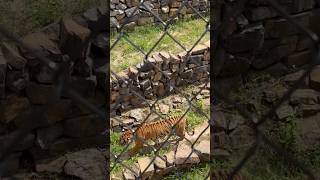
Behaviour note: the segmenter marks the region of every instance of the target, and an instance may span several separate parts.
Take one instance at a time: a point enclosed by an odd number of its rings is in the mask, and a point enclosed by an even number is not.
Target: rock
[[[64,135],[71,137],[85,137],[94,136],[99,134],[102,133],[106,126],[106,122],[102,119],[100,118],[96,115],[88,115],[86,116],[78,117],[69,119],[64,121]]]
[[[139,173],[140,169],[139,171],[139,165],[136,163],[135,163],[131,166],[130,167],[132,171],[131,171],[128,169],[126,167],[123,173],[123,175],[124,179],[129,180],[136,180],[139,175],[140,171]]]
[[[270,7],[261,6],[261,7],[254,8],[250,8],[246,13],[246,17],[251,21],[258,21],[270,18],[275,17],[279,14],[278,13]]]
[[[311,72],[310,75],[310,87],[320,92],[320,66],[315,66]]]
[[[209,48],[205,45],[203,44],[199,44],[195,46],[192,50],[191,55],[201,55]]]
[[[169,13],[170,8],[168,7],[170,6],[163,6],[161,9],[161,11],[165,14]]]
[[[302,104],[300,105],[299,105],[298,109],[299,113],[303,115],[304,117],[314,115],[318,113],[319,111],[320,113],[320,105],[318,104],[310,105]]]
[[[27,82],[29,78],[28,78],[27,74],[23,73],[24,72],[14,71],[8,71],[6,75],[6,87],[10,90],[18,94],[20,94],[22,90],[24,90],[26,88]]]
[[[215,124],[214,125],[217,131],[219,131],[219,129],[222,130],[227,130],[228,128],[227,120],[226,119],[223,112],[219,111],[214,111],[215,116],[214,119]]]
[[[305,72],[305,70],[301,70],[290,74],[288,74],[283,78],[284,82],[289,83],[287,84],[292,85],[296,83],[302,76]]]
[[[95,67],[102,66],[106,64],[106,61],[101,61],[101,63],[97,63],[96,58],[104,58],[107,54],[107,52],[106,52],[109,45],[109,37],[107,33],[100,33],[93,41],[91,47],[91,53],[93,56],[95,61]]]
[[[56,140],[63,135],[63,128],[61,124],[57,124],[55,125],[43,128],[41,128],[37,129],[37,142],[42,148],[46,148],[46,146],[52,143]]]
[[[297,34],[299,32],[297,28],[284,18],[277,18],[279,19],[275,19],[267,20],[265,23],[265,38],[277,38],[286,36],[291,35]],[[300,13],[296,15],[293,15],[292,17],[296,22],[305,27],[306,27],[309,25],[310,17],[310,12],[306,12],[304,13]]]
[[[164,153],[164,157],[166,158],[166,166],[168,167],[173,165],[175,161],[175,152],[173,151],[171,151],[165,154]]]
[[[67,160],[65,156],[61,156],[61,157],[54,159],[48,159],[38,162],[36,162],[36,171],[39,172],[43,172],[58,173],[62,173],[65,163]]]
[[[10,45],[7,43],[2,43],[2,50],[3,58],[5,58],[6,62],[12,67],[18,70],[22,70],[25,66],[27,62],[27,60],[21,56],[17,47],[15,46]],[[0,51],[0,55],[1,57],[1,53]]]
[[[83,13],[83,17],[87,20],[88,26],[93,33],[95,34],[99,33],[108,29],[107,18],[111,18],[109,16],[109,10],[108,13],[101,8],[92,8],[90,9],[89,9]],[[104,8],[105,10],[108,8]]]
[[[107,146],[105,138],[105,135],[101,135],[101,133],[98,133],[100,134],[96,136],[77,138],[70,138],[64,137],[64,136],[60,138],[53,143],[48,145],[46,149],[43,149],[40,147],[35,146],[31,149],[30,150],[35,160],[40,160],[58,156],[63,155],[68,152],[77,151],[80,149],[91,148],[95,148],[99,147],[100,148],[104,148]]]
[[[102,152],[101,152],[96,149],[87,149],[73,153],[66,154],[67,161],[64,167],[64,170],[65,174],[70,175],[76,176],[82,179],[91,179],[100,180],[105,179],[107,172],[107,164],[106,159]]]
[[[272,48],[271,48],[267,51],[265,51],[261,57],[256,59],[252,62],[253,67],[259,70],[262,69],[263,69],[275,63],[279,62],[284,58],[285,58],[290,55],[293,51],[290,45],[286,44],[284,45],[280,45],[276,47]]]
[[[1,122],[6,123],[8,123],[15,119],[19,114],[27,110],[30,106],[29,100],[27,98],[13,95],[14,96],[9,96],[7,101],[1,106],[0,110],[0,114],[2,114],[2,117]]]
[[[90,30],[78,24],[71,19],[67,19],[65,18],[60,21],[60,43],[61,51],[66,54],[70,56],[70,60],[75,61],[78,59],[83,59],[85,56],[86,52],[89,42],[90,34]]]
[[[274,77],[280,77],[288,74],[289,72],[289,70],[287,66],[282,63],[277,63],[275,64],[270,66],[266,68],[263,72],[265,72],[265,73],[270,75]]]
[[[198,154],[202,163],[203,160],[204,161],[209,161],[210,157],[210,140],[203,140],[202,142],[201,140],[199,144],[195,145],[195,150],[196,150],[200,153]]]
[[[138,14],[139,14],[139,9],[135,8],[137,7],[131,7],[133,8],[129,8],[125,10],[125,13],[127,17],[132,17]]]
[[[1,161],[0,162],[0,169],[1,169],[0,173],[0,177],[5,177],[10,176],[18,172],[19,166],[19,161],[21,154],[22,153],[15,153],[7,156]]]
[[[7,63],[2,54],[2,52],[0,49],[0,99],[4,99],[6,95],[5,92],[6,94],[6,83],[7,67]]]
[[[199,156],[194,152],[193,153],[191,147],[183,143],[179,142],[175,156],[175,161],[174,161],[176,165],[189,164],[196,164],[200,162]],[[192,154],[190,153],[192,152]]]
[[[138,0],[126,0],[126,3],[128,7],[131,7],[136,6],[140,3],[139,2]]]
[[[124,114],[124,116],[128,116],[135,119],[137,121],[142,121],[146,118],[149,113],[149,110],[140,108],[136,109],[134,109],[129,111]]]
[[[298,132],[298,142],[304,150],[314,150],[317,146],[319,144],[320,136],[320,130],[319,132],[320,124],[320,113],[317,114],[317,115],[302,119],[303,120],[297,121],[297,127],[299,127]]]
[[[62,99],[54,103],[49,105],[49,109],[48,107],[46,114],[45,112],[45,117],[48,124],[53,124],[60,121],[64,120],[67,117],[72,114],[72,101],[68,99]]]
[[[62,54],[59,47],[55,42],[50,39],[48,35],[43,32],[37,32],[29,34],[23,38],[23,42],[28,45],[30,46],[37,52],[43,56],[48,58],[56,62],[60,62],[61,60],[61,54]],[[40,63],[40,61],[33,56],[32,52],[30,52],[26,50],[21,48],[22,53],[24,57],[28,59],[28,65],[34,67]]]
[[[52,84],[53,82],[53,73],[54,73],[48,66],[44,65],[40,65],[39,70],[40,71],[35,74],[35,76],[36,80],[40,83],[47,84]]]
[[[158,107],[160,112],[165,115],[169,113],[170,111],[170,106],[169,106],[165,104],[159,104]]]
[[[317,92],[311,89],[297,89],[292,95],[290,98],[290,103],[293,104],[303,104],[310,105],[317,104],[319,99],[320,94]]]
[[[34,141],[35,139],[35,135],[33,133],[29,133],[17,141],[13,146],[11,150],[12,151],[17,152],[25,150],[33,146]],[[5,136],[0,136],[0,143],[1,147],[6,147],[7,145],[6,143],[11,140],[17,135],[17,131],[15,131],[9,134],[3,135]]]
[[[245,152],[242,150],[246,150],[248,149],[252,146],[255,141],[255,135],[253,129],[250,128],[250,127],[243,125],[231,132],[229,136],[230,138],[231,145],[234,150],[239,150],[239,152]]]
[[[287,60],[287,64],[294,66],[301,66],[312,62],[312,56],[311,51],[307,50],[308,51],[304,51],[296,53],[295,53],[289,56]]]
[[[226,41],[226,48],[228,52],[233,53],[245,52],[246,51],[256,49],[259,47],[261,42],[263,42],[264,34],[264,28],[262,25],[258,25],[243,30],[243,31],[239,33],[228,37]],[[246,44],[246,46],[243,46],[243,44]]]
[[[156,167],[159,169],[165,169],[166,167],[166,161],[165,161],[159,157],[156,157],[154,161],[155,168]],[[163,157],[164,159],[166,158],[164,157]]]
[[[140,8],[146,10],[147,11],[151,11],[154,7],[154,6],[151,2],[147,1],[143,2],[142,6],[140,6]]]
[[[47,85],[37,84],[33,82],[29,82],[27,85],[26,90],[26,94],[29,100],[32,104],[40,105],[47,104],[49,103],[50,99],[55,93],[55,87],[51,85]]]
[[[154,165],[152,161],[151,161],[152,159],[148,157],[142,157],[144,158],[140,158],[138,159],[138,163],[140,170],[140,177],[141,175],[144,180],[147,177],[149,177],[153,175],[154,171]]]
[[[295,111],[294,110],[288,103],[289,102],[286,102],[282,104],[276,111],[277,118],[280,120],[284,119],[292,115],[294,115]]]
[[[110,17],[110,27],[120,28],[120,25],[118,21],[115,17]]]
[[[232,155],[226,150],[222,149],[214,148],[212,154],[212,156],[216,159],[227,159]]]

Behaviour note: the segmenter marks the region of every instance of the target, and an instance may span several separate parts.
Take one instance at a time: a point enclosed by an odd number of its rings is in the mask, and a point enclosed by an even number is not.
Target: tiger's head
[[[123,145],[128,144],[133,135],[133,131],[131,130],[125,130],[122,134],[120,139],[120,143]]]

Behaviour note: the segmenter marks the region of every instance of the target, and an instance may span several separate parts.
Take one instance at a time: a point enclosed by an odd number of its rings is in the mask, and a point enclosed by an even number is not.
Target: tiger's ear
[[[126,129],[122,128],[122,132],[126,131],[124,130]]]

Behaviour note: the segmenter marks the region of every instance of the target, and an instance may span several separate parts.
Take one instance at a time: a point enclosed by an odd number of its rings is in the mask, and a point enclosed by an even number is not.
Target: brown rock
[[[65,18],[60,21],[60,43],[61,51],[66,54],[68,54],[71,60],[76,60],[80,58],[80,59],[85,57],[86,52],[89,42],[90,33],[91,33],[89,29],[79,25],[71,19],[65,19]]]
[[[56,43],[50,39],[48,35],[42,32],[36,32],[26,36],[23,38],[23,42],[30,46],[43,56],[55,61],[60,61],[61,59],[61,53],[60,49]],[[21,49],[22,53],[28,60],[28,64],[31,65],[37,65],[40,61],[36,59],[35,58],[32,53],[23,49]]]
[[[291,65],[300,66],[304,65],[305,64],[311,63],[312,59],[312,55],[310,50],[309,52],[308,50],[306,51],[295,53],[294,54],[289,56],[287,60],[287,64]]]
[[[29,100],[32,104],[45,104],[49,103],[50,99],[55,94],[56,90],[54,86],[50,85],[45,85],[37,84],[33,82],[29,82],[27,85],[26,90],[26,94]]]
[[[11,95],[13,96],[9,96],[8,99],[3,107],[0,106],[1,107],[0,111],[2,115],[3,119],[1,121],[4,123],[8,123],[15,119],[18,115],[27,110],[30,106],[29,100],[27,98]]]

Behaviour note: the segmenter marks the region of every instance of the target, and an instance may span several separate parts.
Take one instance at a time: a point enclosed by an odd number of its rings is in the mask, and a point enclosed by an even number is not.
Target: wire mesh
[[[252,157],[257,153],[257,150],[263,143],[269,146],[287,161],[293,164],[300,169],[310,179],[314,179],[316,178],[312,171],[308,169],[304,162],[302,162],[289,152],[275,142],[271,141],[264,133],[261,128],[264,123],[273,118],[277,110],[284,102],[288,100],[295,90],[297,90],[302,84],[305,79],[310,73],[315,65],[319,64],[319,40],[317,35],[313,32],[300,24],[280,6],[278,1],[270,0],[266,0],[267,4],[271,6],[279,15],[283,17],[302,34],[311,40],[312,44],[312,60],[305,72],[297,81],[272,107],[272,108],[262,115],[258,120],[249,112],[238,103],[233,100],[230,96],[223,93],[221,89],[217,89],[214,85],[212,90],[215,97],[223,102],[233,106],[239,113],[242,116],[250,123],[255,135],[255,143],[249,148],[245,154],[233,169],[233,171],[228,175],[228,179],[233,179],[237,173],[242,170]],[[212,20],[214,29],[211,32],[211,36],[215,46],[210,50],[214,51],[219,47],[221,38],[221,33],[228,25],[228,20],[235,18],[244,12],[246,8],[246,4],[250,0],[242,0],[234,3],[230,2],[215,1],[212,8],[215,14],[212,16],[216,19]],[[211,78],[217,79],[216,74],[211,74]],[[211,120],[215,122],[215,118],[214,114],[211,114],[212,119]],[[226,10],[222,16],[222,9]],[[211,71],[215,71],[212,66]],[[316,3],[320,3],[317,0]],[[214,66],[214,61],[212,65]]]

